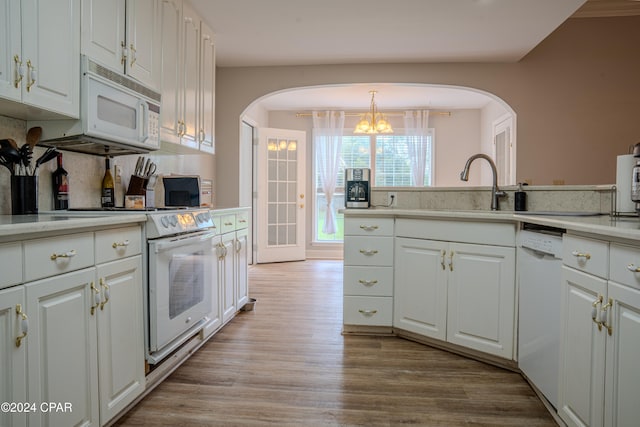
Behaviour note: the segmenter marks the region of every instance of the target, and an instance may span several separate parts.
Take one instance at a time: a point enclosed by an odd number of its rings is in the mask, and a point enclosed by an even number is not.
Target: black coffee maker
[[[345,208],[370,208],[370,169],[366,168],[347,168],[345,171]]]

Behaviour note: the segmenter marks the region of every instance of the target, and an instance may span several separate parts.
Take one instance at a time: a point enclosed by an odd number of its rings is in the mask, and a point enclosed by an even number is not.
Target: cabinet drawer
[[[22,247],[20,242],[14,242],[0,245],[0,268],[2,269],[2,273],[0,276],[0,289],[21,283],[23,278],[22,276],[23,268]]]
[[[141,253],[142,245],[142,239],[140,227],[135,226],[110,230],[106,230],[95,233],[95,250],[96,262],[98,264],[132,256]]]
[[[366,296],[393,296],[393,267],[370,267],[344,266],[344,276],[343,291],[345,295]]]
[[[502,246],[515,247],[516,228],[514,223],[482,222],[458,220],[423,219],[405,219],[404,218],[396,220],[396,237],[403,237],[477,244]]]
[[[608,278],[608,263],[609,259],[608,248],[608,242],[569,235],[563,235],[563,264],[576,269],[582,271],[604,278]]]
[[[393,266],[393,237],[375,237],[347,236],[344,241],[344,265],[367,266]]]
[[[37,279],[60,274],[94,265],[94,238],[93,233],[80,233],[50,238],[33,240],[24,242],[24,249],[25,281],[31,281]]]
[[[236,229],[243,229],[248,227],[249,217],[249,212],[240,212],[236,214],[236,219],[235,226],[236,224]]]
[[[224,234],[225,233],[234,231],[236,228],[236,214],[229,214],[227,215],[223,215],[219,216],[219,219],[217,225],[220,233]]]
[[[393,299],[389,297],[348,296],[345,296],[343,307],[343,324],[348,325],[388,326],[392,326],[392,317]]]
[[[347,235],[374,236],[393,236],[393,232],[394,218],[357,218],[345,217],[344,222],[344,234]]]
[[[610,250],[609,273],[609,278],[618,283],[640,289],[640,247],[627,246],[616,244],[611,244]]]

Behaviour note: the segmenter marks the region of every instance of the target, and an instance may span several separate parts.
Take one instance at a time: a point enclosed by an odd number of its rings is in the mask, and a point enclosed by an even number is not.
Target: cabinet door
[[[563,276],[561,305],[560,368],[558,407],[558,413],[568,426],[603,426],[605,358],[605,346],[606,332],[600,329],[592,319],[593,304],[601,298],[606,299],[606,280],[563,266]]]
[[[21,93],[20,86],[16,87],[15,83],[18,76],[18,66],[14,58],[17,55],[20,59],[22,50],[21,46],[20,3],[14,0],[0,0],[0,97],[17,101],[21,100]]]
[[[126,32],[128,55],[124,72],[152,89],[160,90],[161,58],[161,51],[159,41],[160,34],[159,7],[159,0],[137,0],[126,2],[127,30]]]
[[[245,305],[249,301],[248,294],[247,260],[248,255],[247,250],[248,246],[247,241],[248,233],[248,229],[245,229],[236,231],[234,269],[235,267],[235,288],[236,308],[239,309]]]
[[[182,40],[184,73],[182,78],[183,92],[183,126],[181,140],[181,144],[197,150],[198,146],[197,138],[198,120],[197,116],[199,99],[198,95],[199,63],[200,19],[191,8],[188,3],[183,3],[183,36]]]
[[[219,261],[211,263],[212,265],[211,279],[212,285],[211,293],[212,299],[212,311],[207,315],[208,320],[203,329],[203,333],[205,338],[209,336],[216,331],[222,324],[222,298],[221,281],[219,271],[219,266],[221,262],[220,257],[223,253],[220,243],[220,236],[214,236],[212,240],[212,250],[214,255]]]
[[[613,307],[607,311],[608,316],[607,323],[612,326],[612,334],[607,336],[606,351],[605,426],[626,426],[637,425],[640,418],[640,407],[638,397],[640,393],[640,369],[638,369],[638,360],[640,360],[640,291],[611,281],[608,285],[608,298],[613,301]]]
[[[447,314],[447,341],[487,353],[510,359],[513,357],[513,342],[515,299],[515,248],[493,246],[452,243],[447,257],[450,262],[449,271],[448,307]]]
[[[161,84],[162,88],[161,111],[161,140],[176,144],[180,141],[179,135],[181,122],[182,76],[183,63],[180,56],[181,48],[182,20],[182,0],[161,0],[160,4],[161,26]]]
[[[214,36],[212,31],[203,21],[201,24],[201,51],[200,55],[201,67],[200,93],[201,99],[199,105],[199,138],[200,150],[210,153],[215,153],[215,49]]]
[[[19,306],[21,312],[26,312],[23,286],[18,286],[0,292],[0,402],[26,402],[26,354],[27,338],[22,339],[19,346],[16,345],[16,338],[22,335],[22,317],[17,310]],[[10,413],[0,410],[0,426],[17,427],[26,425],[26,413]]]
[[[71,117],[79,117],[80,55],[80,0],[22,0],[22,41],[23,55],[22,59],[25,69],[25,75],[22,85],[22,101],[27,104],[39,107]]]
[[[145,381],[143,311],[143,298],[141,256],[140,255],[100,265],[97,270],[98,283],[102,292],[102,304],[97,313],[98,325],[98,343],[100,406],[100,420],[102,426],[123,409],[145,390]]]
[[[446,278],[448,267],[445,263],[447,243],[419,239],[395,238],[394,305],[393,326],[405,330],[426,336],[443,340],[446,338],[447,294]]]
[[[221,236],[221,245],[218,258],[218,273],[219,283],[221,288],[222,314],[223,323],[225,323],[234,316],[236,309],[235,305],[236,301],[234,291],[235,286],[234,281],[234,253],[235,233],[227,233]]]
[[[124,68],[123,59],[124,54],[123,50],[126,46],[125,29],[125,0],[82,0],[81,49],[82,53],[102,64],[114,70],[123,72]]]
[[[95,269],[90,268],[34,282],[25,285],[27,310],[29,314],[30,322],[28,349],[28,402],[69,402],[72,406],[72,411],[54,413],[39,411],[28,414],[29,425],[58,427],[99,425],[96,323],[99,308],[93,309],[96,300]]]

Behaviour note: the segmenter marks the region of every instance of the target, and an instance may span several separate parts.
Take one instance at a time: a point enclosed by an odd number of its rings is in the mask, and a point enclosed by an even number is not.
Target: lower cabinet
[[[70,411],[48,412],[37,410],[28,414],[28,425],[58,427],[99,425],[98,364],[97,337],[96,330],[100,299],[99,292],[95,282],[95,268],[89,268],[34,282],[25,285],[26,301],[29,323],[27,358],[28,376],[27,401],[39,405],[45,402],[54,402],[72,406]]]
[[[145,390],[145,380],[143,314],[143,299],[141,255],[100,265],[97,268],[98,283],[103,294],[99,310],[96,310],[97,323],[100,414],[101,426],[115,416]]]
[[[235,288],[236,308],[239,309],[243,307],[249,300],[248,293],[248,274],[247,270],[248,250],[248,229],[244,228],[236,231],[234,252],[235,251],[234,259],[235,275]]]
[[[145,387],[142,299],[142,276],[141,255],[96,266],[24,285],[29,316],[28,349],[28,401],[42,403],[52,402],[71,405],[69,411],[36,411],[29,414],[29,425],[65,426],[78,425],[104,425],[143,392]]]
[[[232,319],[236,311],[234,287],[234,262],[235,240],[235,233],[231,232],[220,235],[220,242],[216,252],[218,259],[218,283],[221,291],[222,313],[222,320],[223,324]]]
[[[394,327],[508,359],[513,358],[515,298],[515,249],[511,247],[460,243],[397,237],[395,242],[394,291]]]
[[[17,286],[4,290],[0,290],[0,403],[7,402],[27,402],[26,365],[26,336],[24,336],[24,329],[28,329],[28,318],[23,318],[25,306],[24,286]],[[7,427],[26,427],[26,413],[0,411],[0,426]]]
[[[559,396],[558,414],[568,426],[605,426],[609,427],[636,426],[640,417],[640,371],[637,366],[640,355],[640,268],[640,248],[579,237],[569,236],[565,238],[564,246],[565,250],[563,277]]]

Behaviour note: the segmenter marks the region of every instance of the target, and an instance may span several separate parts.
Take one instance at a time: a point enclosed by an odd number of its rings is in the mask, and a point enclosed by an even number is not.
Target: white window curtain
[[[342,140],[345,114],[344,111],[327,111],[323,112],[313,111],[312,115],[313,121],[313,132],[316,163],[321,186],[326,198],[326,207],[325,218],[322,230],[322,233],[333,234],[337,231],[335,210],[333,207],[333,197],[335,190],[341,158]]]
[[[423,186],[425,173],[429,156],[428,152],[429,148],[429,110],[418,110],[416,111],[406,111],[404,117],[404,126],[409,142],[409,148],[408,146],[413,184],[413,186]]]

